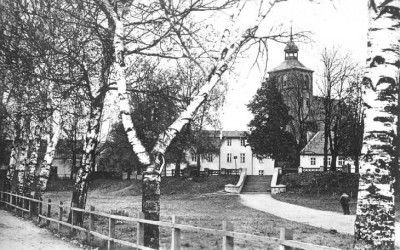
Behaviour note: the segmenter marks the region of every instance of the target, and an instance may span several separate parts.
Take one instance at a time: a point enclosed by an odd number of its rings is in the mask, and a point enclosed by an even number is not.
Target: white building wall
[[[206,168],[214,170],[219,170],[223,168],[228,169],[233,169],[246,168],[247,174],[250,175],[259,175],[261,170],[264,175],[272,175],[274,170],[274,161],[271,159],[265,159],[261,162],[255,157],[253,157],[252,151],[250,146],[241,146],[241,138],[225,138],[222,142],[220,150],[220,154],[213,154],[212,161],[210,161],[205,157],[201,157],[201,172]],[[187,159],[190,165],[192,166],[197,164],[196,160],[192,156],[191,154],[188,154]],[[232,155],[231,156],[231,161],[228,161],[228,154]],[[244,154],[244,162],[241,158],[241,154]],[[235,166],[235,156],[237,157]],[[227,144],[230,139],[230,145]]]
[[[249,169],[251,168],[252,160],[252,152],[250,146],[241,146],[241,139],[239,138],[227,138],[222,141],[221,149],[220,150],[221,164],[221,168],[232,169],[246,168]],[[244,154],[245,158],[244,157],[244,162],[241,162],[241,157],[240,159],[241,154]],[[231,162],[228,162],[228,154],[231,154]],[[234,157],[237,156],[236,163],[235,165],[235,161]],[[228,145],[229,140],[231,141],[231,145]]]
[[[301,155],[300,158],[300,167],[307,168],[318,168],[324,165],[323,160],[323,155]],[[336,161],[336,165],[337,167],[341,167],[339,160],[340,157],[337,157]],[[353,166],[352,170],[354,167],[353,165],[355,164],[350,164],[353,163],[347,160],[343,162],[346,164],[348,163]],[[313,157],[315,160],[315,165],[313,165],[312,166],[311,161]],[[331,157],[332,156],[328,156],[328,162],[330,161]]]
[[[274,160],[270,158],[268,158],[260,160],[255,157],[253,157],[253,169],[248,172],[249,175],[259,175],[261,170],[262,172],[263,170],[263,175],[273,175],[274,169]]]
[[[69,176],[71,172],[71,165],[72,161],[69,159],[54,159],[52,163],[53,168],[54,167],[57,167],[57,174],[60,178],[61,177]]]

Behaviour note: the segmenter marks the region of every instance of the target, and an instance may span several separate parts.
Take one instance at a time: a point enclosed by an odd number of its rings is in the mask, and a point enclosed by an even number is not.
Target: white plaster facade
[[[204,171],[205,167],[212,170],[231,169],[245,168],[248,175],[272,175],[274,171],[274,159],[267,159],[259,160],[253,155],[252,151],[245,138],[245,131],[220,131],[220,147],[219,154],[208,154],[202,155],[200,160],[201,164],[201,168],[200,171]],[[193,166],[197,164],[196,159],[197,156],[189,153],[188,158],[189,165]]]

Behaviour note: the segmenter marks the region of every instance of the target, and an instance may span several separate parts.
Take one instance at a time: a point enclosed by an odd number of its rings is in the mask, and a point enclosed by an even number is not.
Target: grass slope
[[[191,178],[183,177],[161,177],[161,195],[180,194],[190,194],[211,193],[223,190],[226,184],[236,184],[240,176],[211,176],[207,177],[195,177]],[[97,179],[89,183],[89,192],[92,192],[102,194],[109,194],[111,193],[118,196],[136,196],[141,195],[142,186],[142,182],[138,180],[128,180],[106,179]],[[48,191],[72,191],[74,180],[50,180]]]
[[[163,177],[161,185],[161,221],[170,221],[172,215],[178,216],[184,224],[208,228],[221,229],[223,220],[233,223],[235,231],[278,238],[280,226],[294,230],[294,238],[299,241],[345,249],[352,249],[353,236],[340,234],[331,231],[317,228],[286,220],[242,205],[238,195],[228,195],[215,192],[221,190],[225,184],[237,182],[238,176],[212,176],[191,179]],[[141,181],[95,180],[90,186],[87,202],[88,205],[94,205],[97,211],[109,212],[111,209],[124,210],[124,214],[135,217],[137,212],[141,210]],[[197,232],[183,231],[182,236],[182,249],[221,249],[222,238]],[[53,202],[63,201],[65,205],[70,202],[72,182],[65,181],[64,183],[59,182],[58,187],[52,186],[53,191],[47,193],[45,198],[51,198]],[[135,236],[135,223],[117,223],[117,238],[134,241]],[[254,242],[235,240],[236,249],[277,249],[277,244],[262,244]],[[161,243],[168,250],[171,239],[171,230],[167,228],[161,228]],[[96,222],[96,231],[107,235],[108,222],[104,219],[98,218]],[[97,239],[96,245],[102,249],[106,246],[106,242]],[[76,237],[83,241],[85,236],[83,234]],[[57,218],[57,210],[53,209],[53,216]],[[117,246],[119,250],[124,248]],[[66,212],[64,219],[68,216]]]

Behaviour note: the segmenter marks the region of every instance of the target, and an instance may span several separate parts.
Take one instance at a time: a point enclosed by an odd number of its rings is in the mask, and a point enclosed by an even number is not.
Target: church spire
[[[292,22],[291,20],[290,33],[290,41],[293,41],[292,28]]]
[[[292,59],[298,59],[298,53],[299,49],[298,48],[294,42],[293,40],[292,27],[292,22],[291,20],[290,33],[290,40],[287,44],[287,45],[284,50],[285,54],[285,60]]]

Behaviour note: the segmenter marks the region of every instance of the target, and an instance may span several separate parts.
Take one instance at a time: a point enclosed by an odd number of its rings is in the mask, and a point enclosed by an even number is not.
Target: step
[[[246,178],[245,183],[242,189],[241,193],[268,193],[271,191],[271,187],[270,187],[272,179],[272,176],[246,176]]]

